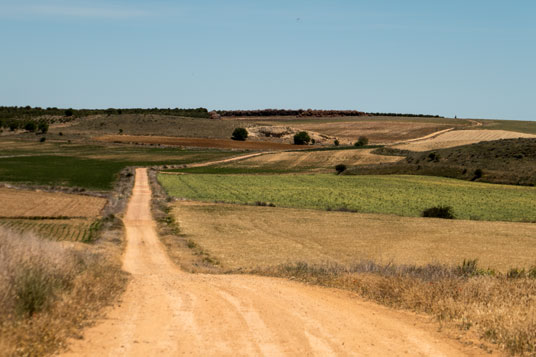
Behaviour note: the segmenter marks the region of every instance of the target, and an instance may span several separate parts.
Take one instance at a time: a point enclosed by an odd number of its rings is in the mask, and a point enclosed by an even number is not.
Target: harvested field
[[[101,211],[106,203],[106,199],[92,196],[58,193],[52,193],[39,191],[23,190],[0,187],[0,201],[3,203],[0,206],[0,217],[94,217],[99,216]]]
[[[152,136],[109,135],[108,135],[95,138],[96,140],[104,142],[131,143],[177,146],[188,147],[214,148],[252,150],[290,150],[299,148],[294,145],[288,144],[259,141],[237,141],[229,139],[188,138],[182,137]]]
[[[444,133],[432,138],[417,141],[409,143],[405,143],[393,146],[395,148],[403,150],[418,151],[426,151],[460,146],[472,144],[485,141],[490,141],[504,139],[527,138],[536,138],[536,135],[502,130],[456,130]]]
[[[530,267],[536,264],[536,224],[497,222],[481,222],[399,217],[390,215],[362,214],[343,212],[326,212],[311,210],[265,207],[248,207],[235,205],[193,202],[175,202],[172,211],[184,235],[201,247],[228,269],[249,268],[282,264],[299,261],[314,263],[333,262],[341,264],[349,264],[364,260],[370,260],[381,263],[410,264],[424,265],[434,263],[457,265],[464,259],[478,259],[481,267],[489,267],[503,272],[513,267]]]
[[[442,130],[454,127],[454,125],[424,122],[388,121],[374,121],[373,119],[369,121],[352,121],[342,122],[320,123],[291,124],[292,126],[300,129],[313,131],[332,136],[338,137],[341,142],[356,142],[359,136],[367,136],[372,144],[379,143],[391,143],[421,137]]]
[[[371,153],[372,149],[357,149],[355,150],[343,150],[323,151],[301,152],[284,152],[267,154],[240,161],[232,164],[232,167],[243,168],[270,168],[282,170],[283,169],[293,169],[311,170],[315,171],[320,170],[328,170],[333,171],[336,164],[355,165],[360,165],[390,163],[397,162],[405,158],[402,157],[378,155]]]
[[[59,241],[82,242],[90,242],[97,238],[97,233],[100,226],[100,220],[88,219],[83,219],[44,219],[40,220],[34,219],[0,219],[0,226],[14,232],[22,233],[26,233],[30,232],[36,234],[37,236],[51,240]]]

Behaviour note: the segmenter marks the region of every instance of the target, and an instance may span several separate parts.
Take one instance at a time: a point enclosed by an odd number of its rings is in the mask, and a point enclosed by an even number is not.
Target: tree
[[[335,139],[334,141],[334,145],[337,146],[339,146],[340,143],[338,139]]]
[[[30,121],[25,124],[24,129],[29,132],[35,132],[37,128],[37,126],[35,122],[34,121]]]
[[[294,144],[297,145],[304,145],[308,144],[311,140],[311,139],[307,132],[303,131],[302,132],[298,132],[298,133],[294,135]]]
[[[248,135],[248,131],[244,128],[235,128],[232,134],[232,137],[230,137],[234,140],[240,141],[244,141],[247,139]]]
[[[65,115],[66,117],[70,117],[73,116],[73,109],[70,108],[70,109],[65,110]]]
[[[358,140],[354,145],[354,146],[359,147],[366,146],[368,143],[368,138],[364,136],[360,136],[358,139]]]
[[[339,174],[343,172],[347,169],[346,165],[342,164],[339,164],[335,166],[335,169],[337,172]]]
[[[46,134],[47,133],[49,128],[49,124],[48,123],[44,121],[40,121],[38,125],[38,129],[42,134]]]

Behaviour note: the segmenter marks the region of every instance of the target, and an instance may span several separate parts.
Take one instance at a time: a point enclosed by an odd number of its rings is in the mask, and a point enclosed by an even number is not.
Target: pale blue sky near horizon
[[[417,0],[286,0],[257,1],[253,0],[191,0],[187,1],[97,0],[0,0],[0,105],[88,108],[129,107],[206,107],[210,109],[250,109],[273,108],[353,109],[374,112],[422,113],[461,117],[536,120],[536,1],[456,0],[445,1]]]

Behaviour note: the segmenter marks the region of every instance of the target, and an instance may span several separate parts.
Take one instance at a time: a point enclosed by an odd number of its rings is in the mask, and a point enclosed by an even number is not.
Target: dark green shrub
[[[357,142],[354,145],[354,146],[359,147],[365,146],[367,145],[369,141],[367,137],[363,136],[362,136],[360,137],[359,137]]]
[[[447,219],[453,219],[455,218],[453,212],[452,207],[448,206],[435,206],[437,207],[432,207],[424,210],[422,213],[422,217],[440,218]]]
[[[123,133],[123,129],[120,128],[119,130],[119,134],[122,134]]]
[[[45,134],[47,133],[49,128],[49,124],[48,123],[44,121],[40,121],[38,124],[38,129],[41,133]]]
[[[334,142],[335,147],[336,146],[339,146],[340,143],[338,139],[337,138]]]
[[[39,141],[42,143],[46,141],[46,137],[41,137]]]
[[[482,169],[476,169],[474,173],[474,179],[478,179],[482,177],[483,173]]]
[[[29,132],[35,132],[37,128],[36,122],[30,121],[25,124],[24,129]]]
[[[235,128],[232,134],[232,140],[243,141],[244,141],[247,139],[248,135],[248,131],[244,128]]]
[[[66,117],[70,117],[73,116],[73,109],[70,108],[66,110],[65,111],[64,113]]]
[[[302,132],[298,132],[298,133],[294,135],[294,144],[297,145],[304,145],[308,144],[311,140],[311,139],[307,132],[303,131]]]
[[[335,166],[335,169],[337,172],[339,174],[343,172],[347,169],[346,165],[342,164],[339,164]]]

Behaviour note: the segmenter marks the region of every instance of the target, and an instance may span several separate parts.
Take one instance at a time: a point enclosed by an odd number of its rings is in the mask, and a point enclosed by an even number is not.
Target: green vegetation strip
[[[536,188],[487,184],[433,177],[413,176],[338,176],[325,174],[311,175],[286,175],[282,176],[266,175],[173,175],[159,174],[159,180],[170,195],[177,197],[206,201],[220,201],[234,203],[254,204],[258,202],[267,202],[283,207],[322,209],[346,209],[369,213],[380,213],[407,216],[420,216],[423,210],[432,206],[445,205],[452,207],[456,218],[463,219],[511,221],[536,221]]]
[[[0,181],[45,185],[70,186],[101,190],[111,190],[120,171],[128,166],[146,166],[172,164],[186,164],[211,160],[215,160],[235,155],[237,153],[214,151],[199,151],[175,150],[171,156],[169,151],[163,150],[148,149],[140,155],[139,150],[132,152],[130,160],[127,153],[120,153],[126,158],[107,157],[106,152],[102,152],[102,158],[89,158],[77,156],[46,155],[0,158]],[[106,148],[100,148],[94,151],[99,154]]]

